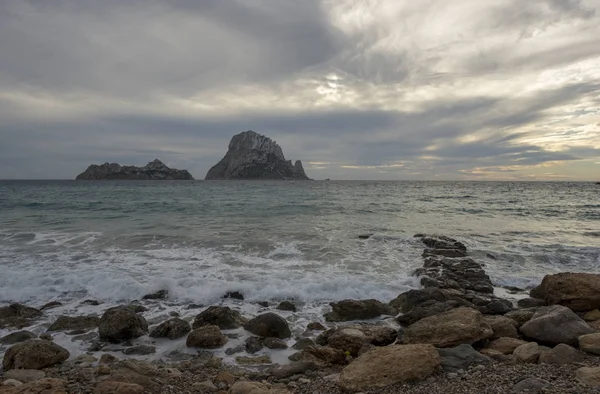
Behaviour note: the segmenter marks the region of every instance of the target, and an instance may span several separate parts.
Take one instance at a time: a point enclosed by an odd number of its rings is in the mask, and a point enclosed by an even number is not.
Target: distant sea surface
[[[387,301],[416,283],[410,272],[421,265],[422,244],[412,237],[417,233],[445,234],[465,242],[477,260],[484,263],[495,284],[528,287],[538,283],[545,274],[569,270],[600,273],[600,186],[591,183],[303,181],[296,182],[242,181],[219,182],[121,181],[0,181],[0,302],[18,301],[30,303],[87,298],[116,301],[136,299],[151,291],[168,287],[173,301],[203,303],[215,302],[226,290],[240,290],[249,300],[296,299],[306,303],[355,298],[375,298]],[[358,234],[374,233],[371,239],[359,240]]]

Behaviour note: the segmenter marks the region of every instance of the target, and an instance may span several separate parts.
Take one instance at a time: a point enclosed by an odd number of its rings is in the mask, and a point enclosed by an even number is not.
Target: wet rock
[[[467,253],[463,251],[455,249],[427,249],[423,252],[422,257],[424,257],[439,256],[451,258],[457,258],[466,257]]]
[[[53,341],[53,338],[51,334],[47,333],[44,333],[39,335],[39,339],[50,341]]]
[[[531,343],[524,344],[516,348],[513,353],[516,358],[520,361],[524,363],[537,363],[541,352],[538,344],[534,342],[529,342]]]
[[[364,344],[368,343],[366,335],[360,330],[352,328],[343,328],[334,331],[327,339],[327,345],[333,348],[342,350],[344,353],[348,351],[351,356],[357,356]]]
[[[531,393],[540,392],[541,389],[552,386],[549,382],[535,377],[529,377],[520,381],[512,387],[511,393],[520,393],[524,392]]]
[[[326,330],[326,327],[321,324],[322,323],[316,322],[312,322],[307,325],[307,329],[309,330],[318,331],[322,331]]]
[[[147,355],[156,353],[156,347],[147,345],[137,345],[139,346],[130,347],[123,350],[123,353],[127,355]]]
[[[288,301],[282,301],[277,307],[276,309],[279,310],[296,312],[297,308],[296,307],[292,302]]]
[[[600,355],[600,333],[593,333],[589,334],[583,335],[578,338],[579,348],[585,352],[593,354]]]
[[[31,339],[27,341],[15,344],[6,351],[3,361],[3,367],[5,371],[13,369],[40,369],[61,363],[65,361],[69,358],[70,354],[67,350],[52,342],[48,341]]]
[[[96,316],[78,316],[74,317],[64,316],[59,316],[50,326],[47,331],[56,331],[79,330],[85,330],[94,328],[98,327],[100,323],[100,319]]]
[[[263,344],[261,338],[257,337],[250,337],[246,339],[245,343],[245,347],[246,351],[250,354],[253,354],[259,351],[263,348]]]
[[[473,365],[486,365],[492,363],[492,359],[478,352],[470,345],[466,344],[464,344],[451,348],[437,349],[441,361],[441,365],[444,371],[449,371],[466,370]]]
[[[320,345],[324,345],[350,352],[351,355],[356,356],[361,347],[366,344],[371,344],[377,346],[385,346],[394,343],[398,336],[398,331],[390,326],[364,323],[359,323],[328,330],[318,336],[316,342]]]
[[[364,239],[364,240],[368,239],[374,235],[373,233],[369,233],[367,234],[362,234],[358,235],[358,239]]]
[[[561,343],[571,344],[576,344],[579,336],[594,332],[591,327],[571,310],[563,306],[557,305],[546,307],[541,307],[537,309],[533,317],[519,329],[522,334],[539,342],[555,345]]]
[[[484,320],[482,316],[478,311],[471,308],[460,307],[441,314],[422,319],[405,329],[403,339],[403,343],[408,344],[427,343],[432,344],[437,347],[452,347],[463,343],[472,344],[481,340],[489,338],[493,335],[492,329]]]
[[[492,328],[493,334],[492,339],[495,339],[503,337],[507,337],[518,338],[518,332],[516,327],[517,323],[513,320],[504,316],[494,315],[496,316],[484,316],[484,321]]]
[[[262,342],[265,347],[275,350],[285,349],[289,348],[285,342],[278,338],[265,338]]]
[[[582,361],[582,357],[578,350],[568,345],[564,344],[559,344],[549,351],[541,352],[538,362],[540,363],[560,365],[565,364],[569,364]]]
[[[144,300],[163,300],[167,299],[169,293],[168,290],[158,290],[157,292],[145,295],[141,298]]]
[[[97,306],[100,305],[100,302],[96,300],[93,300],[90,299],[82,301],[82,304],[87,305],[93,306]]]
[[[244,329],[260,337],[271,337],[283,339],[291,337],[291,332],[288,324],[286,320],[277,314],[268,312],[270,313],[262,314],[252,319],[244,324]]]
[[[19,329],[26,327],[32,324],[32,320],[41,316],[42,316],[42,312],[36,308],[28,307],[21,304],[15,303],[5,307],[0,307],[0,328],[11,328],[13,327]]]
[[[377,300],[371,299],[366,300],[345,300],[338,302],[331,302],[332,311],[325,314],[325,320],[332,322],[336,322],[356,320],[366,320],[378,317],[382,315],[395,315],[397,310],[389,305],[384,304]]]
[[[531,296],[537,298],[542,298],[550,305],[556,304],[565,306],[574,311],[578,311],[585,312],[600,308],[600,275],[587,273],[561,273],[553,275],[546,275],[538,288],[532,290]]]
[[[308,338],[301,338],[296,341],[296,342],[292,347],[297,350],[301,350],[305,349],[310,346],[315,346],[315,342],[312,339]]]
[[[222,329],[233,329],[238,328],[245,324],[247,321],[240,313],[228,307],[216,306],[211,306],[196,316],[193,325],[193,329],[208,325],[215,325]]]
[[[493,341],[489,344],[488,349],[495,350],[500,352],[505,355],[512,354],[516,348],[529,342],[527,342],[519,339],[506,337],[502,337]]]
[[[230,291],[226,293],[222,298],[228,299],[229,298],[231,299],[244,300],[244,297],[242,293],[238,291]]]
[[[210,349],[219,348],[223,346],[227,343],[227,339],[221,332],[218,326],[212,325],[208,325],[197,328],[190,332],[186,340],[186,346],[190,347],[194,347]]]
[[[188,334],[191,330],[189,323],[182,319],[178,318],[174,318],[166,321],[162,323],[151,331],[149,336],[153,338],[167,338],[172,340],[180,338]]]
[[[46,375],[44,371],[32,369],[13,369],[4,372],[3,377],[6,379],[13,379],[25,383],[32,382],[41,379],[43,379]]]
[[[238,346],[234,348],[228,348],[225,350],[225,354],[228,355],[232,355],[238,353],[244,352],[245,351],[245,347],[243,346]]]
[[[542,299],[532,298],[523,298],[525,299],[520,299],[516,302],[520,308],[530,308],[537,307],[546,306],[546,301]]]
[[[19,332],[14,332],[5,336],[1,338],[0,339],[0,344],[9,345],[10,345],[21,342],[31,339],[35,339],[37,336],[34,334],[28,331],[17,331]]]
[[[99,337],[104,340],[112,342],[117,342],[129,340],[137,338],[148,333],[148,325],[145,319],[127,307],[115,307],[106,310],[102,316],[98,327]]]
[[[467,250],[466,246],[462,243],[452,238],[445,236],[437,235],[433,235],[417,234],[413,237],[420,238],[423,243],[430,248],[435,249],[453,249],[460,250],[466,252]]]
[[[115,363],[119,361],[119,359],[113,355],[106,353],[101,356],[99,360],[99,364],[111,364]]]
[[[131,303],[131,304],[124,307],[134,312],[135,313],[142,313],[148,311],[148,308],[147,308],[142,305],[135,303]]]
[[[40,309],[42,311],[62,306],[62,303],[57,301],[51,301],[53,302],[49,302],[42,306]]]
[[[257,304],[262,307],[266,308],[269,307],[269,302],[265,301],[258,301]]]
[[[346,363],[346,356],[342,350],[329,347],[322,347],[309,347],[289,357],[290,360],[295,361],[300,361],[313,362],[316,366],[345,365]]]
[[[440,364],[440,358],[435,348],[430,345],[393,345],[375,349],[362,355],[342,370],[340,376],[339,385],[343,390],[352,392],[377,388],[382,388],[392,384],[410,381],[422,380],[434,373]]]

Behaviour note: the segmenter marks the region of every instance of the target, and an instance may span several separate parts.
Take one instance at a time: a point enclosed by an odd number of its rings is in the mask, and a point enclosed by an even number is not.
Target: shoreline
[[[115,392],[115,381],[128,382],[130,392],[237,392],[234,384],[256,386],[261,392],[336,393],[341,391],[384,392],[482,392],[468,390],[494,383],[505,393],[508,383],[526,373],[544,378],[545,392],[587,392],[594,389],[580,384],[594,381],[580,375],[582,366],[600,367],[600,360],[591,349],[600,349],[600,315],[590,315],[600,304],[593,291],[600,290],[600,274],[564,274],[556,284],[555,275],[546,276],[540,287],[531,290],[532,297],[519,299],[517,303],[501,298],[482,266],[471,258],[465,244],[448,237],[417,234],[424,246],[422,267],[413,272],[422,285],[419,289],[404,292],[388,303],[372,300],[346,300],[331,303],[331,308],[302,331],[289,329],[298,306],[291,302],[265,306],[257,303],[254,316],[242,316],[236,308],[215,305],[190,309],[196,317],[181,319],[175,312],[146,322],[144,303],[160,305],[169,295],[164,291],[146,295],[142,303],[133,303],[105,311],[102,305],[90,305],[98,310],[98,315],[83,318],[74,313],[53,323],[49,332],[40,335],[21,333],[17,342],[1,344],[4,354],[2,382],[18,368],[43,369],[45,377],[62,379],[66,382],[49,382],[38,379],[28,385],[53,384],[66,387],[62,392]],[[25,330],[43,315],[43,311],[17,304],[0,309],[0,327],[9,327],[13,333]],[[422,361],[420,367],[411,372],[394,370],[382,376],[368,377],[364,372],[378,365],[384,369],[397,359]],[[568,338],[549,337],[537,326],[554,318],[567,322],[573,330]],[[88,354],[77,355],[60,345],[76,339],[89,344]],[[593,290],[583,300],[573,301],[572,288],[581,288],[582,283]],[[39,346],[55,355],[42,363],[31,354]],[[229,297],[241,305],[245,303],[241,294],[230,293]],[[0,393],[11,392],[9,386],[0,386]],[[517,294],[521,289],[504,289]],[[226,371],[226,385],[220,380]],[[588,335],[582,345],[579,337]]]

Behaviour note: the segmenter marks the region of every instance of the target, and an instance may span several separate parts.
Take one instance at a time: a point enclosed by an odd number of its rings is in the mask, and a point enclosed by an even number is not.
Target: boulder
[[[484,315],[484,321],[492,328],[493,334],[492,339],[495,339],[503,337],[509,337],[516,338],[518,337],[517,324],[514,320],[504,316],[494,315]]]
[[[0,344],[9,345],[10,345],[28,340],[37,338],[38,337],[34,334],[28,331],[17,331],[19,332],[14,332],[5,336],[1,338],[0,339]]]
[[[354,357],[358,356],[359,351],[365,343],[369,343],[366,336],[361,330],[350,328],[342,328],[337,330],[332,334],[328,336],[327,345],[333,348],[342,350],[343,352],[347,352]]]
[[[338,322],[356,320],[366,320],[378,317],[382,315],[396,315],[396,309],[375,299],[370,299],[366,300],[345,300],[338,302],[329,303],[333,310],[325,314],[325,320],[332,322]]]
[[[529,377],[520,381],[512,387],[511,393],[524,393],[522,392],[531,393],[539,393],[543,389],[552,385],[549,382],[535,377]]]
[[[223,295],[222,298],[227,299],[231,299],[244,300],[244,294],[238,291],[229,291]]]
[[[392,345],[390,346],[377,348],[365,353],[343,369],[340,375],[339,386],[346,391],[353,392],[385,387],[392,384],[425,379],[436,371],[441,361],[436,349],[430,345]]]
[[[169,293],[168,290],[158,290],[157,292],[145,295],[141,298],[144,300],[163,300],[167,299]]]
[[[96,385],[94,389],[93,394],[144,394],[144,387],[140,385],[133,383],[128,383],[116,381],[101,381]]]
[[[68,382],[60,379],[47,378],[34,381],[17,386],[19,387],[9,389],[9,391],[5,391],[5,387],[0,386],[0,393],[13,394],[66,394],[67,390],[66,389]]]
[[[595,310],[587,312],[583,317],[586,322],[591,322],[595,321],[600,320],[600,311],[599,309],[595,309]]]
[[[420,239],[424,244],[430,248],[435,249],[452,249],[459,250],[464,252],[468,251],[464,243],[460,242],[455,239],[446,236],[440,235],[435,235],[417,234],[413,237]]]
[[[523,298],[525,299],[520,299],[517,301],[517,305],[521,308],[528,308],[545,306],[547,305],[545,300],[536,298]]]
[[[112,342],[119,342],[137,338],[148,333],[148,325],[145,319],[127,307],[114,307],[105,311],[100,320],[98,328],[100,338]]]
[[[377,346],[385,346],[394,343],[398,337],[398,333],[396,329],[385,325],[381,325],[364,323],[359,323],[341,327],[340,328],[327,330],[317,337],[316,344],[324,345],[350,352],[351,355],[356,356],[361,348],[366,344],[371,344]]]
[[[3,378],[8,379],[13,379],[23,383],[26,383],[45,378],[45,372],[40,370],[30,369],[13,369],[4,372]]]
[[[600,387],[600,367],[583,367],[575,370],[575,377],[578,382],[592,387]]]
[[[285,311],[289,311],[296,312],[297,308],[296,307],[292,302],[288,301],[282,301],[277,307],[276,309]]]
[[[36,318],[42,316],[42,312],[40,310],[17,303],[13,303],[5,307],[0,307],[0,319],[13,318],[13,317],[32,318]]]
[[[516,328],[518,329],[524,324],[532,318],[536,310],[530,309],[518,309],[520,310],[511,311],[505,314],[504,316],[511,319],[516,322]]]
[[[280,350],[281,349],[287,349],[288,347],[286,343],[280,339],[279,338],[275,338],[269,337],[271,338],[265,338],[262,342],[264,346],[270,349]]]
[[[9,348],[5,353],[3,361],[3,367],[5,371],[13,369],[41,369],[64,362],[69,358],[70,354],[67,350],[52,342],[43,340],[31,340],[18,343]]]
[[[600,355],[600,332],[583,335],[578,338],[579,348],[585,352],[593,354]]]
[[[476,293],[492,295],[494,288],[491,280],[482,267],[483,266],[470,258],[449,258],[437,255],[430,254],[425,259],[423,267],[414,272],[415,274],[422,277],[421,284],[427,288],[431,287],[443,289],[453,289],[465,291],[471,291]]]
[[[98,327],[101,319],[96,316],[78,316],[74,317],[64,316],[59,316],[50,326],[47,331],[60,331],[79,330],[83,330],[92,329]]]
[[[130,347],[123,349],[123,353],[127,355],[147,355],[156,353],[156,347],[147,345],[138,345],[136,346]]]
[[[244,329],[260,337],[271,337],[283,339],[291,337],[291,332],[288,324],[286,320],[277,314],[269,312],[260,315],[250,320],[243,325]]]
[[[206,173],[206,180],[245,180],[249,179],[290,180],[309,180],[305,173],[301,161],[296,161],[295,165],[285,159],[281,148],[276,142],[265,136],[250,130],[233,136],[229,144],[228,151],[222,159]]]
[[[466,344],[462,344],[452,348],[437,349],[441,361],[441,365],[444,371],[449,371],[451,372],[459,370],[466,370],[473,365],[486,365],[492,363],[492,359],[476,351],[471,345]]]
[[[570,309],[560,305],[538,308],[532,318],[520,327],[520,332],[527,337],[543,343],[555,345],[561,343],[569,344],[571,345],[576,344],[579,336],[591,333],[595,331],[582,319],[578,316]]]
[[[272,376],[278,379],[285,379],[290,377],[294,375],[303,374],[307,371],[316,369],[316,366],[313,362],[302,361],[298,362],[293,362],[289,364],[275,367],[269,369],[267,374]]]
[[[312,322],[307,325],[307,330],[319,331],[323,331],[326,330],[326,327],[322,324],[318,322]]]
[[[519,339],[507,337],[503,337],[497,339],[493,341],[488,345],[487,349],[495,350],[500,352],[505,355],[512,354],[516,348],[520,346],[529,343]]]
[[[208,325],[215,325],[224,330],[238,328],[245,324],[247,321],[240,313],[228,307],[218,306],[211,306],[199,314],[195,318],[193,325],[193,329]]]
[[[64,305],[60,302],[56,301],[52,301],[43,305],[40,309],[42,311],[55,308]]]
[[[253,354],[263,349],[263,344],[261,338],[257,337],[250,337],[246,339],[245,343],[245,347],[246,351],[250,354]]]
[[[212,349],[219,348],[223,346],[227,343],[227,338],[221,332],[218,326],[212,325],[208,325],[197,328],[190,332],[186,340],[186,346],[191,347],[196,347],[201,348]]]
[[[145,392],[154,393],[161,393],[161,379],[166,379],[170,376],[166,370],[160,370],[153,364],[145,361],[131,359],[123,360],[110,366],[111,374],[105,379],[111,381],[135,384],[144,387]]]
[[[191,330],[189,323],[182,319],[178,318],[174,318],[166,321],[162,323],[150,332],[150,337],[155,338],[167,338],[172,340],[180,338],[188,334]]]
[[[541,352],[538,362],[540,363],[561,365],[564,364],[569,364],[582,361],[582,357],[578,350],[571,346],[564,344],[559,344],[549,351]]]
[[[578,311],[585,312],[600,308],[600,274],[582,273],[560,273],[552,275],[546,275],[538,288],[532,290],[532,297],[542,298],[550,305],[556,304],[565,306],[574,311]]]
[[[438,347],[452,347],[463,343],[472,344],[481,340],[489,338],[493,335],[492,329],[484,320],[480,312],[474,309],[470,308],[461,307],[433,316],[422,319],[406,328],[402,341],[406,344],[428,343]]]
[[[518,347],[514,350],[513,355],[520,361],[524,363],[537,363],[541,352],[538,344],[534,342],[529,342]]]
[[[294,344],[292,347],[297,350],[303,350],[310,346],[315,346],[315,342],[312,339],[308,338],[299,338]]]
[[[289,359],[293,361],[302,361],[311,362],[318,366],[341,365],[346,365],[346,356],[342,350],[329,347],[320,347],[309,347],[301,351],[290,356]]]
[[[241,365],[255,365],[268,364],[272,364],[272,361],[269,355],[262,355],[260,356],[251,357],[243,356],[238,356],[235,358],[236,362],[237,363]]]

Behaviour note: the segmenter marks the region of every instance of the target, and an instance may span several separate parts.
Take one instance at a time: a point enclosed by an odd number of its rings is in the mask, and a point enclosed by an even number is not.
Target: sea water
[[[167,319],[171,311],[191,320],[205,305],[228,305],[251,317],[266,310],[255,303],[267,300],[274,308],[280,300],[294,300],[300,309],[296,313],[276,311],[288,319],[296,336],[301,334],[308,321],[322,321],[331,301],[374,298],[387,303],[401,292],[418,287],[418,279],[410,274],[422,264],[423,245],[412,236],[417,233],[436,233],[456,238],[468,246],[471,256],[482,264],[496,286],[514,286],[526,289],[538,284],[545,274],[567,271],[600,272],[600,187],[591,183],[543,182],[440,182],[312,181],[0,181],[0,306],[16,301],[36,308],[50,301],[60,301],[63,306],[46,311],[43,319],[30,329],[39,334],[59,315],[101,314],[106,308],[140,299],[146,294],[167,288],[168,300],[144,303],[150,309],[144,315],[151,325]],[[174,350],[189,352],[182,341],[159,341],[158,358]],[[74,352],[85,352],[85,344],[73,342],[62,333],[54,339]],[[221,299],[227,291],[241,291],[246,300]],[[243,342],[244,330],[236,330],[241,339],[230,341],[227,348]],[[80,305],[84,299],[98,300],[101,306]],[[358,239],[361,234],[374,234],[368,239]],[[11,332],[0,328],[0,336]]]

